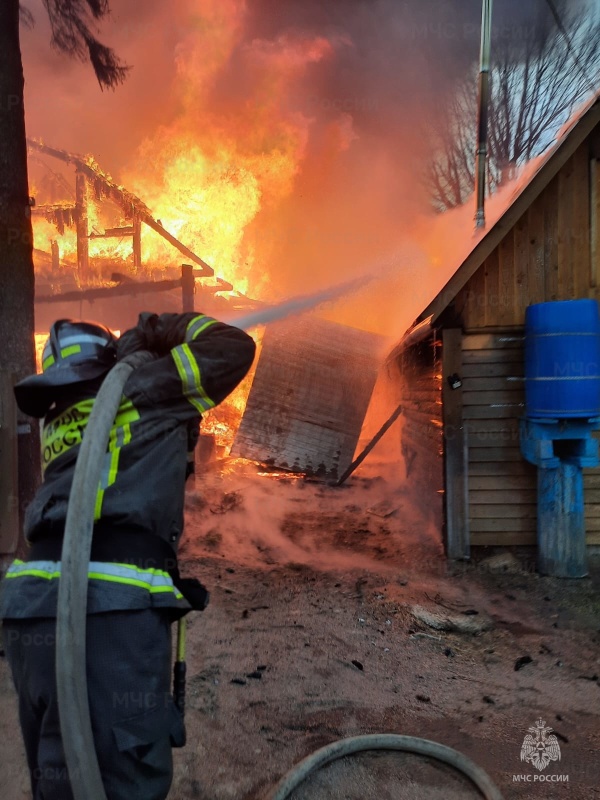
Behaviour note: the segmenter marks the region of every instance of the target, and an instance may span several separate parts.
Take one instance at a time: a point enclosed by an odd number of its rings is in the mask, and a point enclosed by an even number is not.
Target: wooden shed
[[[529,304],[557,300],[600,297],[600,94],[595,97],[569,125],[495,223],[491,225],[431,303],[424,309],[392,355],[402,371],[405,412],[403,447],[409,481],[414,479],[422,504],[441,518],[448,558],[469,558],[471,546],[498,545],[533,545],[536,541],[537,496],[535,467],[525,461],[520,451],[519,420],[524,414],[523,360],[525,309]],[[587,544],[600,544],[600,468],[585,470],[585,511]]]

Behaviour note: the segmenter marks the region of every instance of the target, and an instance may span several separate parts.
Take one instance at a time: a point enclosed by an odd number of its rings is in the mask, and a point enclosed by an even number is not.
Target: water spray
[[[242,316],[224,320],[229,324],[243,330],[247,330],[257,326],[281,320],[313,309],[321,305],[338,299],[343,296],[347,296],[357,291],[377,277],[376,275],[368,275],[347,281],[325,290],[292,298],[273,305],[266,306]]]

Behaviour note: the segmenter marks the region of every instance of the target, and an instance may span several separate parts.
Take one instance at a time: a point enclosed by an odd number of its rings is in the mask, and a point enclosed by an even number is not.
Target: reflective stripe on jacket
[[[171,593],[178,599],[182,599],[183,595],[176,589],[169,574],[163,570],[151,569],[143,569],[127,564],[96,562],[89,562],[88,580],[100,580],[129,586],[145,590],[151,594],[162,593]],[[55,580],[61,577],[61,562],[45,561],[36,561],[26,562],[16,559],[6,572],[5,579],[17,579],[25,577],[34,577],[46,580]]]
[[[162,570],[144,570],[128,565],[92,561],[89,566],[88,581],[87,613],[92,614],[118,610],[167,609],[175,619],[190,610],[190,606],[181,593],[175,588],[169,575]],[[37,617],[54,617],[56,613],[61,566],[61,562],[51,561],[34,561],[26,562],[15,560],[3,578],[0,596],[0,617],[13,619]]]
[[[183,506],[190,428],[198,428],[202,413],[218,404],[239,384],[252,364],[255,348],[253,339],[242,331],[201,314],[161,315],[164,340],[173,347],[166,347],[167,354],[134,370],[125,385],[123,396],[109,439],[96,500],[95,519],[105,528],[148,532],[163,538],[175,551],[183,528]],[[95,399],[89,397],[74,397],[49,413],[44,421],[42,443],[44,482],[26,513],[25,536],[31,542],[63,528],[75,465],[80,445]]]
[[[243,379],[252,364],[256,344],[245,332],[198,313],[164,314],[160,318],[162,356],[134,370],[125,384],[122,400],[110,435],[96,498],[94,539],[105,536],[126,538],[125,534],[151,534],[167,543],[174,558],[183,529],[184,492],[190,442],[195,440],[202,413],[220,403]],[[73,385],[71,394],[51,409],[44,420],[42,439],[43,482],[25,515],[25,538],[31,543],[62,539],[70,491],[78,452],[96,397]],[[144,568],[151,560],[134,567],[127,564],[93,561],[90,570],[90,591],[88,611],[155,606],[189,606],[175,588],[167,572]],[[14,562],[0,588],[0,617],[54,615],[60,562],[18,562]],[[112,562],[112,552],[102,556]]]

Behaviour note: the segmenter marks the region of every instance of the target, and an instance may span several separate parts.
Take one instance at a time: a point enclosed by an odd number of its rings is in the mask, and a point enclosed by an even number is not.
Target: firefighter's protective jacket
[[[176,549],[183,530],[183,503],[190,437],[197,431],[202,414],[221,402],[246,376],[255,355],[255,342],[245,332],[199,313],[161,315],[154,341],[140,340],[140,346],[150,346],[160,357],[134,370],[128,380],[111,433],[96,499],[94,533],[89,575],[88,612],[151,607],[167,607],[184,611],[191,608],[172,581],[177,574]],[[14,561],[3,580],[0,595],[0,617],[17,618],[55,615],[61,548],[69,496],[79,447],[95,400],[93,396],[72,395],[58,404],[45,416],[42,435],[43,482],[25,516],[25,536],[31,547],[27,561]]]

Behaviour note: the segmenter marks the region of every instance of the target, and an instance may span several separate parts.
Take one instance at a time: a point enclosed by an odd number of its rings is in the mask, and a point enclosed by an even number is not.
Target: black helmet
[[[91,380],[101,376],[110,370],[116,359],[116,339],[108,328],[96,323],[63,319],[53,324],[42,354],[42,373],[31,376],[19,382],[14,388],[17,404],[24,413],[36,417],[43,417],[55,400],[56,388]]]

